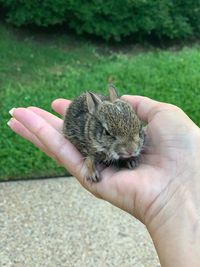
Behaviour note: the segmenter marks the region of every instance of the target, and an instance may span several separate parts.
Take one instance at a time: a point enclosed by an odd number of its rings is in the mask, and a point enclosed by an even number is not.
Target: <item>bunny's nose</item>
[[[126,151],[128,155],[132,156],[134,153],[134,149],[132,148],[128,148]]]

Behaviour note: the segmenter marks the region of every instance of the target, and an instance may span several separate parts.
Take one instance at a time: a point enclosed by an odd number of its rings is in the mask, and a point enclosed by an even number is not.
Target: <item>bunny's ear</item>
[[[90,92],[86,92],[86,94],[87,106],[90,113],[93,113],[98,105],[103,101],[96,95]]]
[[[117,92],[115,87],[113,86],[115,85],[110,84],[109,87],[108,91],[109,89],[109,93],[110,101],[113,102],[118,98]]]

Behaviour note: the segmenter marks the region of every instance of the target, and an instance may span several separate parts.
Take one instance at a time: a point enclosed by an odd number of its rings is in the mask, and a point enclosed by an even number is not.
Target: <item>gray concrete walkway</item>
[[[145,227],[129,215],[106,202],[96,199],[79,185],[74,178],[59,178],[53,179],[29,181],[12,182],[0,183],[0,267],[116,267],[155,267],[160,266],[153,246]]]

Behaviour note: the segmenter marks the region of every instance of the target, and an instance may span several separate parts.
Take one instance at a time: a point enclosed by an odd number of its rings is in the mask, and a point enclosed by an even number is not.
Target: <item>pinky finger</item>
[[[46,147],[42,144],[38,138],[34,135],[18,121],[14,118],[11,118],[8,123],[7,123],[10,128],[16,133],[20,136],[34,144],[37,147],[46,154],[52,158],[56,160],[55,156],[48,151]]]

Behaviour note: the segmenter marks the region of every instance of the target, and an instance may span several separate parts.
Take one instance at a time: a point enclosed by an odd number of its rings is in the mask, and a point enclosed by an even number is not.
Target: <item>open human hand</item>
[[[103,199],[128,212],[145,224],[152,238],[162,266],[164,267],[191,266],[199,266],[200,258],[199,248],[200,232],[199,210],[200,196],[200,130],[189,118],[183,111],[175,106],[155,101],[145,97],[135,96],[123,96],[123,98],[131,103],[137,114],[140,119],[147,123],[146,132],[147,140],[142,157],[142,162],[136,169],[132,170],[124,169],[118,170],[113,167],[108,167],[102,170],[101,174],[102,180],[98,183],[92,183],[85,179],[85,166],[83,157],[71,143],[65,139],[62,133],[63,120],[46,111],[36,107],[20,108],[12,109],[10,112],[13,117],[8,124],[14,132],[33,143],[48,155],[64,166],[71,174],[75,176],[84,187],[96,196]],[[70,103],[70,100],[58,99],[52,103],[53,109],[59,114],[64,115]]]
[[[188,178],[192,173],[199,163],[200,142],[198,142],[199,148],[193,146],[194,139],[200,139],[200,133],[199,129],[187,116],[184,112],[175,106],[158,102],[145,97],[135,96],[123,96],[123,98],[131,103],[140,119],[147,123],[146,131],[147,137],[147,142],[142,155],[142,161],[138,168],[134,170],[123,169],[119,170],[114,167],[108,167],[102,170],[102,180],[98,183],[92,183],[87,181],[84,177],[85,167],[83,157],[71,143],[65,139],[62,133],[63,120],[48,112],[37,107],[19,108],[12,109],[11,114],[14,117],[10,120],[9,125],[14,132],[33,143],[48,155],[65,167],[71,174],[75,176],[84,187],[96,196],[103,199],[128,212],[136,217],[148,227],[152,224],[154,220],[169,204],[175,192],[180,191],[180,194],[186,194],[184,184],[188,182]],[[53,109],[63,116],[70,103],[70,100],[58,99],[52,102]],[[192,188],[192,194],[196,194],[196,190],[200,190],[200,186],[198,183],[195,188]]]

